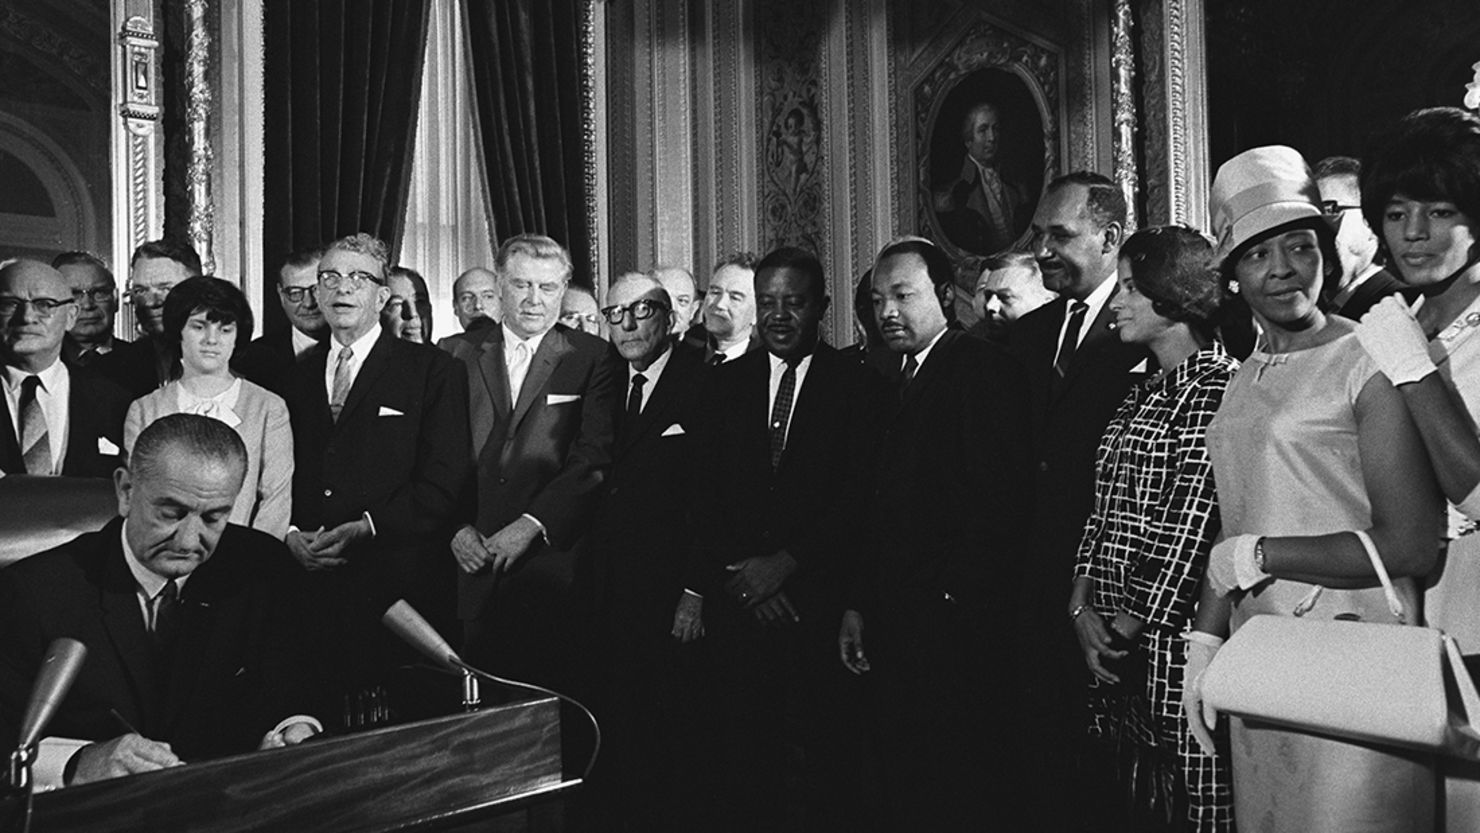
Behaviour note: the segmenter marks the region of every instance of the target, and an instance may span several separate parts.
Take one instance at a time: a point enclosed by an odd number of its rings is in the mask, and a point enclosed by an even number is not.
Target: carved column
[[[112,259],[121,285],[126,280],[128,260],[136,246],[161,234],[163,223],[163,195],[162,180],[163,154],[160,118],[159,42],[154,4],[151,0],[119,0],[112,4],[112,26],[119,33],[115,44],[112,76],[115,101],[119,102],[117,117],[112,121],[111,138],[113,169],[113,238]],[[131,338],[135,324],[130,306],[124,304],[116,320],[115,333],[122,337]]]
[[[1136,164],[1136,125],[1133,20],[1131,0],[1115,0],[1112,24],[1112,69],[1114,178],[1124,191],[1127,203],[1126,233],[1130,233],[1138,227],[1137,200],[1139,181]]]

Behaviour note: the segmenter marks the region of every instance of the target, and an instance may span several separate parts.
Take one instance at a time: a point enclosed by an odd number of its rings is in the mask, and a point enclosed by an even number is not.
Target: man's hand
[[[485,540],[486,549],[492,554],[493,573],[497,574],[511,569],[520,557],[526,554],[532,544],[541,534],[540,526],[527,517],[521,516]]]
[[[148,739],[136,734],[127,734],[109,741],[90,744],[79,749],[75,754],[75,769],[69,782],[70,786],[182,765],[183,761],[176,757],[169,744]]]
[[[869,671],[871,666],[864,652],[863,633],[864,626],[862,614],[855,610],[847,610],[843,615],[838,639],[841,661],[852,673],[860,675]]]
[[[800,618],[795,608],[784,591],[780,591],[772,596],[753,605],[751,609],[757,621],[770,626],[777,627],[799,622]]]
[[[493,561],[493,554],[485,544],[483,537],[471,525],[463,525],[452,538],[451,549],[460,569],[467,574],[474,574]]]
[[[780,590],[783,584],[798,568],[798,563],[790,554],[783,550],[768,556],[752,557],[726,566],[733,574],[725,585],[726,592],[742,606],[752,607],[773,596]]]
[[[704,629],[702,621],[702,610],[703,600],[701,596],[685,591],[681,595],[676,608],[673,625],[672,636],[682,643],[687,643],[701,638],[704,634]]]
[[[368,540],[373,537],[373,531],[368,521],[363,517],[356,520],[347,522],[320,533],[310,546],[311,551],[320,558],[334,558],[343,563],[345,549],[362,540]]]
[[[1116,650],[1111,647],[1111,636],[1101,616],[1092,609],[1086,609],[1074,619],[1073,626],[1084,656],[1087,667],[1096,677],[1107,683],[1116,684],[1120,682],[1119,677],[1103,667],[1102,658],[1118,659],[1125,656],[1125,652]]]
[[[285,539],[285,543],[290,552],[305,569],[312,570],[331,569],[343,565],[346,560],[340,557],[321,555],[314,550],[314,544],[323,531],[321,529],[316,531],[289,531]]]
[[[259,750],[263,750],[296,745],[319,733],[318,729],[309,723],[300,721],[292,723],[278,731],[269,731],[262,739],[259,745]]]

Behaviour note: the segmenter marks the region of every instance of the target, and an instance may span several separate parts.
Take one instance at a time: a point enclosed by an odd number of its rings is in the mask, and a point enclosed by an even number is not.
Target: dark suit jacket
[[[1386,269],[1382,269],[1369,277],[1356,287],[1351,296],[1334,312],[1352,320],[1359,320],[1374,305],[1384,297],[1394,294],[1406,286]]]
[[[407,590],[414,605],[434,592],[428,572],[443,574],[450,593],[452,561],[447,547],[460,495],[469,474],[466,376],[458,362],[429,346],[402,341],[384,331],[365,358],[337,421],[332,418],[324,380],[329,344],[316,345],[285,377],[284,387],[294,435],[293,523],[303,529],[333,528],[369,512],[377,533],[342,570],[369,580],[375,602],[390,602]]]
[[[294,352],[292,340],[293,327],[290,325],[255,339],[232,358],[232,368],[239,375],[265,388],[281,395],[285,375],[295,366],[297,358]]]
[[[871,371],[825,344],[818,345],[794,405],[785,448],[778,468],[773,472],[770,461],[770,353],[760,349],[713,369],[695,434],[695,458],[706,471],[704,488],[692,491],[696,538],[685,584],[705,596],[705,613],[740,610],[722,589],[728,577],[727,565],[748,557],[770,555],[785,549],[801,566],[783,588],[805,617],[820,617],[833,626],[841,610],[844,577],[856,566],[856,509],[868,468],[870,433],[883,383]],[[740,620],[754,621],[747,613]]]
[[[132,399],[146,395],[167,382],[170,368],[166,348],[156,337],[145,335],[132,342],[125,342],[116,346],[114,350],[89,364],[89,368],[93,369],[127,391]]]
[[[281,542],[252,529],[228,525],[211,557],[193,572],[181,591],[180,637],[168,675],[155,668],[143,614],[120,541],[121,518],[101,529],[0,570],[0,719],[0,740],[12,747],[31,684],[51,639],[69,636],[89,648],[78,678],[46,734],[53,736],[105,741],[127,732],[110,708],[149,738],[171,743],[175,752],[186,761],[250,751],[278,721],[295,713],[316,713],[321,718],[308,671],[298,650],[306,635],[294,620],[304,604],[296,594],[298,573]]]
[[[693,526],[687,508],[691,491],[691,444],[705,371],[701,352],[678,342],[638,419],[628,419],[625,413],[626,368],[618,372],[619,407],[611,469],[601,489],[586,547],[592,558],[593,598],[599,622],[623,626],[621,634],[612,634],[613,641],[622,642],[648,636],[667,641],[675,605],[683,589],[683,568]]]
[[[131,398],[123,389],[95,373],[85,369],[69,367],[70,381],[67,449],[62,471],[63,476],[109,477],[123,461],[123,424]],[[24,473],[23,461],[11,414],[4,397],[0,397],[0,470],[8,474]],[[112,446],[112,454],[99,444],[101,440]]]
[[[614,418],[622,368],[607,342],[557,323],[546,335],[531,360],[518,402],[510,402],[510,389],[503,357],[504,336],[502,325],[452,337],[450,353],[466,365],[473,441],[471,458],[477,466],[474,489],[464,510],[480,533],[490,535],[527,512],[544,524],[551,549],[569,552],[588,529],[598,490],[610,466]],[[472,576],[459,574],[459,617],[477,619],[494,592],[495,578],[486,572]],[[521,559],[516,571],[528,569],[544,548],[538,545]]]

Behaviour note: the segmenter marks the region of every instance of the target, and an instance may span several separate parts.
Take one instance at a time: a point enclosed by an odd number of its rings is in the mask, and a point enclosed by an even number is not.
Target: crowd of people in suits
[[[113,334],[119,293],[105,264],[86,253],[0,264],[0,348],[5,356],[0,472],[113,478],[121,520],[0,572],[0,726],[9,738],[47,640],[73,634],[117,653],[90,663],[43,753],[47,783],[79,783],[351,728],[348,703],[389,696],[387,680],[414,657],[378,624],[381,612],[405,598],[478,668],[578,695],[596,712],[606,744],[572,822],[597,830],[978,829],[1232,831],[1237,816],[1279,830],[1339,830],[1379,817],[1382,830],[1431,830],[1437,817],[1435,760],[1208,714],[1199,681],[1226,636],[1255,614],[1396,621],[1368,555],[1379,552],[1410,615],[1466,636],[1477,627],[1464,588],[1480,586],[1473,547],[1480,465],[1472,333],[1480,322],[1480,118],[1443,108],[1406,117],[1368,158],[1307,162],[1290,147],[1254,147],[1223,164],[1212,184],[1213,237],[1180,225],[1128,232],[1123,189],[1099,173],[1071,172],[1049,183],[1033,215],[1027,249],[984,259],[968,296],[945,249],[919,236],[890,241],[851,291],[861,340],[839,350],[821,336],[837,284],[814,254],[792,247],[722,258],[702,289],[687,268],[622,273],[603,294],[573,285],[569,250],[548,236],[518,234],[453,286],[459,332],[436,341],[425,280],[364,233],[286,257],[275,279],[287,325],[253,340],[253,312],[235,283],[204,275],[190,246],[166,239],[138,247],[126,282],[140,334],[130,343]]]

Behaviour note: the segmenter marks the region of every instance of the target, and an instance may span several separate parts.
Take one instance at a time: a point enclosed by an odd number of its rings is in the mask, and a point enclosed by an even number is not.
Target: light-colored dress
[[[1312,536],[1372,527],[1371,509],[1364,485],[1358,442],[1356,400],[1366,382],[1380,371],[1349,332],[1321,346],[1275,355],[1258,348],[1236,374],[1207,433],[1225,535]],[[1235,806],[1239,833],[1420,833],[1432,832],[1436,806],[1434,760],[1430,756],[1339,741],[1235,718],[1231,724]],[[1276,579],[1236,598],[1230,627],[1234,631],[1257,614],[1289,615],[1315,588],[1307,583]],[[1323,589],[1305,617],[1323,619],[1358,617],[1367,622],[1394,622],[1380,587],[1359,590]],[[1414,580],[1401,577],[1394,582],[1407,610],[1417,611],[1418,591]]]
[[[249,381],[239,379],[216,397],[202,398],[193,395],[176,380],[132,402],[123,427],[125,453],[131,453],[135,441],[144,428],[158,418],[175,413],[189,412],[212,417],[234,428],[243,440],[247,450],[247,469],[241,490],[233,506],[230,522],[255,528],[281,539],[286,535],[291,515],[291,490],[294,468],[293,438],[286,404],[279,396]]]

